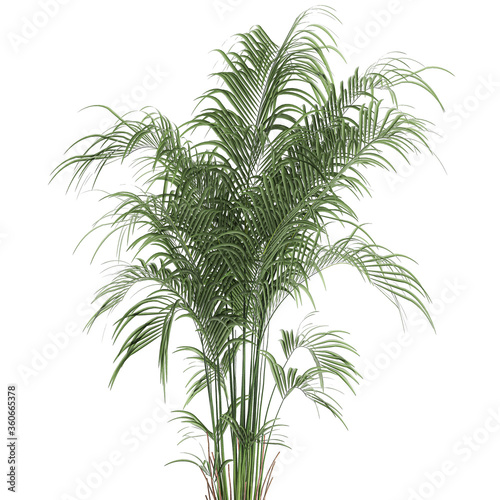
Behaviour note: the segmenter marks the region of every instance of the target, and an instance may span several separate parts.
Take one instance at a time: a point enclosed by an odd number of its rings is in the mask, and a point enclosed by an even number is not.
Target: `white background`
[[[3,405],[8,382],[17,384],[19,403],[19,470],[17,499],[202,499],[204,494],[202,475],[189,465],[162,466],[178,456],[176,428],[165,423],[169,410],[182,404],[182,359],[173,362],[168,405],[162,405],[155,348],[145,350],[125,368],[112,392],[107,387],[115,351],[102,324],[88,335],[80,332],[90,315],[89,298],[102,281],[102,261],[113,257],[109,248],[91,266],[92,244],[84,245],[73,255],[74,246],[103,211],[98,194],[66,195],[64,181],[48,185],[49,174],[71,142],[92,130],[104,130],[106,113],[95,109],[77,113],[84,106],[99,103],[125,111],[151,104],[179,124],[190,116],[194,99],[213,83],[206,80],[217,58],[210,50],[222,46],[231,35],[260,23],[276,41],[282,38],[295,16],[312,4],[296,0],[198,0],[189,2],[102,0],[26,0],[2,3],[1,23],[2,157],[0,192],[1,306]],[[366,377],[356,396],[339,395],[349,432],[325,414],[318,420],[313,409],[296,397],[286,411],[293,452],[284,452],[268,499],[416,500],[423,498],[459,500],[500,498],[500,340],[498,324],[498,220],[500,79],[498,13],[492,1],[368,0],[352,2],[341,0],[332,3],[343,23],[335,27],[349,65],[333,64],[339,76],[368,65],[389,51],[400,50],[426,64],[444,66],[456,75],[428,74],[447,110],[445,114],[422,91],[411,92],[411,102],[443,132],[435,148],[447,172],[430,156],[415,158],[394,177],[377,171],[369,174],[374,196],[355,205],[362,221],[371,223],[371,232],[378,242],[417,259],[416,272],[435,302],[431,307],[437,335],[409,308],[408,332],[403,336],[397,311],[351,270],[338,268],[327,273],[328,292],[315,283],[319,319],[333,328],[347,330],[360,355],[356,365]],[[293,328],[311,306],[299,309],[288,302],[275,328]],[[189,340],[192,333],[188,323],[179,323],[175,331],[177,345]],[[114,458],[113,470],[95,468]]]

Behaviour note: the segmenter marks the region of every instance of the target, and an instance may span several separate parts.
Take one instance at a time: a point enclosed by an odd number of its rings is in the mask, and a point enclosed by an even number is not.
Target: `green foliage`
[[[395,168],[390,158],[428,149],[428,122],[409,113],[398,102],[396,92],[399,85],[419,86],[437,100],[437,96],[422,76],[429,69],[400,54],[386,57],[362,73],[358,70],[345,82],[337,82],[328,61],[330,53],[341,60],[329,23],[336,18],[331,8],[317,7],[298,16],[282,45],[275,44],[260,25],[240,35],[229,52],[218,51],[225,67],[213,75],[221,83],[201,96],[193,118],[178,127],[159,112],[148,108],[122,117],[114,113],[116,124],[104,133],[81,138],[91,143],[84,153],[65,159],[53,174],[72,169],[71,185],[79,190],[90,182],[93,188],[104,168],[114,161],[129,162],[137,169],[138,190],[120,191],[107,195],[117,206],[103,217],[94,230],[106,230],[103,242],[114,235],[118,249],[132,252],[132,264],[121,264],[109,283],[96,293],[104,302],[89,324],[131,298],[131,289],[152,287],[145,296],[119,315],[112,338],[121,344],[111,385],[129,357],[156,341],[159,351],[159,365],[162,385],[167,383],[170,336],[175,332],[174,321],[181,316],[193,320],[200,344],[181,347],[190,364],[191,376],[187,389],[187,403],[201,394],[208,396],[210,423],[183,409],[176,417],[187,426],[185,437],[201,436],[208,441],[208,456],[186,461],[198,464],[206,478],[210,499],[264,499],[272,477],[262,473],[269,445],[283,444],[278,417],[283,403],[294,390],[340,419],[342,414],[332,392],[340,385],[353,389],[358,374],[347,356],[355,350],[343,340],[344,332],[323,330],[313,327],[281,333],[282,365],[269,350],[270,321],[285,298],[309,296],[310,278],[337,264],[349,264],[399,308],[406,300],[431,320],[424,304],[428,297],[416,277],[404,265],[406,258],[375,243],[358,220],[342,192],[362,197],[369,191],[363,170]],[[306,350],[312,366],[303,372],[291,364],[295,351]],[[350,228],[347,235],[334,240],[330,226]],[[324,15],[327,26],[310,22],[311,15]]]

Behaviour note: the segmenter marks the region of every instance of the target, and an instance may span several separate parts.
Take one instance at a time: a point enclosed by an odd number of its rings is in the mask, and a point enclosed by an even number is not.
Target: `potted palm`
[[[329,62],[330,54],[341,59],[330,24],[336,17],[329,7],[314,7],[297,17],[282,44],[276,44],[260,25],[239,36],[230,51],[218,51],[225,67],[214,74],[220,83],[203,94],[191,119],[178,127],[157,110],[147,108],[122,117],[107,108],[117,121],[107,132],[81,138],[88,143],[86,150],[63,161],[53,173],[72,170],[71,185],[79,189],[91,180],[93,187],[108,163],[130,161],[140,172],[137,188],[107,195],[116,205],[96,226],[107,231],[104,240],[114,235],[118,246],[133,252],[130,263],[121,262],[112,280],[95,294],[102,304],[87,326],[122,303],[128,304],[115,322],[113,339],[121,343],[110,385],[130,357],[154,342],[159,349],[159,368],[164,388],[167,383],[171,335],[175,334],[175,320],[185,316],[193,322],[200,342],[181,347],[194,368],[187,390],[187,402],[202,397],[210,409],[208,421],[183,408],[175,417],[198,432],[207,453],[192,461],[203,471],[209,500],[262,500],[269,492],[276,455],[272,448],[282,444],[280,410],[291,393],[299,391],[314,404],[341,420],[340,410],[331,390],[343,385],[353,390],[358,375],[351,359],[355,349],[346,342],[342,332],[307,325],[296,331],[276,332],[271,320],[285,298],[310,296],[310,280],[335,264],[349,264],[399,308],[405,301],[414,305],[431,321],[425,305],[428,296],[415,276],[405,265],[405,258],[375,243],[358,220],[344,194],[362,197],[367,191],[366,169],[393,169],[393,154],[407,158],[410,153],[428,148],[428,122],[405,111],[395,98],[399,86],[416,84],[440,102],[422,75],[429,69],[399,55],[384,58],[363,72],[358,70],[345,82],[336,81]],[[293,358],[298,349],[310,353],[311,366],[303,371],[294,366]],[[148,289],[141,299],[130,302],[131,289]],[[279,334],[279,353],[270,349],[269,338]],[[330,228],[343,228],[342,236],[333,238]],[[312,16],[323,16],[324,24],[312,23]]]

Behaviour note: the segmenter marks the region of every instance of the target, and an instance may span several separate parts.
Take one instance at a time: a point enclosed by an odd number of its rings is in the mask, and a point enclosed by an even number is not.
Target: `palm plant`
[[[79,189],[91,180],[93,188],[103,169],[112,162],[129,160],[137,169],[137,189],[107,194],[116,206],[97,223],[95,229],[106,229],[104,240],[116,235],[117,248],[131,252],[131,264],[120,261],[111,281],[95,294],[103,303],[87,326],[131,297],[130,291],[149,287],[146,295],[125,308],[114,324],[113,341],[122,341],[110,386],[128,358],[157,340],[162,387],[167,383],[170,338],[175,319],[186,316],[194,323],[200,343],[179,348],[189,358],[192,374],[187,387],[187,403],[203,393],[211,413],[208,422],[184,408],[175,417],[194,430],[185,436],[201,437],[208,449],[202,457],[184,460],[195,463],[205,475],[208,500],[262,500],[267,495],[276,458],[268,454],[271,446],[284,444],[279,417],[284,400],[295,390],[341,420],[341,411],[331,391],[341,384],[353,389],[359,375],[349,359],[354,351],[341,332],[307,325],[296,331],[280,331],[280,354],[270,350],[271,319],[286,298],[310,297],[310,279],[337,264],[350,264],[400,309],[404,300],[416,306],[431,321],[424,302],[429,298],[416,277],[403,265],[406,258],[373,242],[342,193],[360,198],[368,192],[368,182],[362,171],[371,168],[394,169],[393,158],[428,148],[429,123],[404,111],[396,99],[397,86],[415,84],[440,101],[421,75],[429,69],[400,54],[382,59],[362,73],[357,70],[346,82],[336,82],[328,60],[329,52],[341,57],[329,23],[336,17],[329,7],[315,7],[298,16],[281,46],[277,45],[259,25],[238,37],[229,51],[218,50],[225,67],[214,74],[220,83],[201,96],[192,119],[177,127],[157,110],[147,108],[122,117],[112,112],[117,121],[107,132],[81,138],[88,143],[86,150],[63,161],[53,174],[72,169],[70,185]],[[310,353],[311,367],[303,372],[293,366],[293,353],[302,349]],[[311,15],[323,15],[328,24],[311,23]]]

